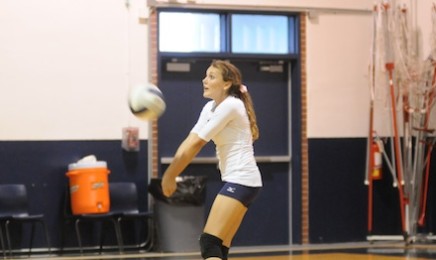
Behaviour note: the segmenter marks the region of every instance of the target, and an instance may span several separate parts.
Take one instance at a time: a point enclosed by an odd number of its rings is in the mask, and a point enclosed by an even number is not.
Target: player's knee
[[[221,252],[222,241],[221,239],[215,236],[205,233],[204,233],[200,236],[199,243],[200,241],[201,254],[204,259],[206,259],[212,257],[217,257],[221,259],[223,258],[222,251]]]

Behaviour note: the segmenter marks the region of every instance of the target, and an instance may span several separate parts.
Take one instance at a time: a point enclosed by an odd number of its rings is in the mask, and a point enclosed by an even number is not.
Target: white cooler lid
[[[69,164],[68,168],[69,172],[71,170],[83,169],[88,168],[107,168],[107,163],[104,161],[97,161],[95,162],[81,162]]]

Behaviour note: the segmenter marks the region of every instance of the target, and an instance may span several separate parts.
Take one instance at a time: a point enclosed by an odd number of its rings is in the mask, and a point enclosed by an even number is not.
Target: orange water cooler
[[[110,172],[107,168],[107,164],[103,161],[85,162],[79,162],[70,164],[68,167],[68,171],[66,174],[69,179],[69,185],[72,214],[77,214],[102,213],[107,213],[110,208],[110,204],[108,176]]]

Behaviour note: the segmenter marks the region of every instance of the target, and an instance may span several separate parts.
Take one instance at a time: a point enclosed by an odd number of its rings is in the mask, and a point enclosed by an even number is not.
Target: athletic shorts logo
[[[227,191],[231,193],[235,193],[236,189],[236,187],[229,187],[228,186]]]

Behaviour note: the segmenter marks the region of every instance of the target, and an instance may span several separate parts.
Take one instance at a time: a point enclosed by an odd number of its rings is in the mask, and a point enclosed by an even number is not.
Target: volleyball
[[[133,86],[130,90],[128,97],[128,104],[131,111],[135,116],[141,120],[146,121],[153,120],[159,118],[164,112],[166,108],[166,104],[162,93],[157,86],[150,83]]]

